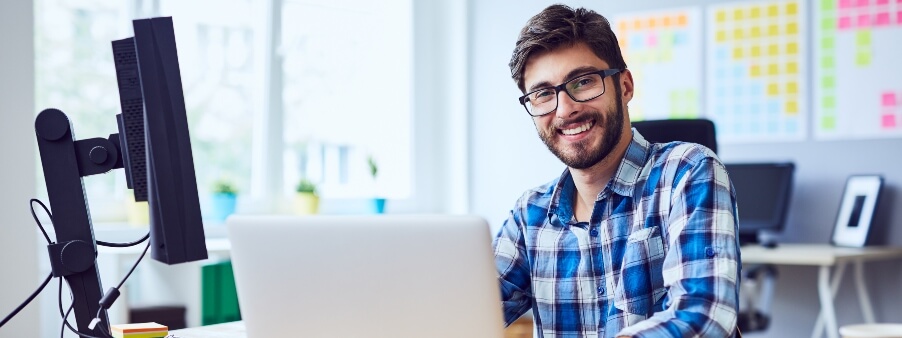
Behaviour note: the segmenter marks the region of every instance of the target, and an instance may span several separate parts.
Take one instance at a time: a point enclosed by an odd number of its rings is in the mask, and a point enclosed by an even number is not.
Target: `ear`
[[[621,72],[619,77],[620,83],[623,106],[627,106],[634,94],[634,87],[633,78],[630,69],[626,69]]]

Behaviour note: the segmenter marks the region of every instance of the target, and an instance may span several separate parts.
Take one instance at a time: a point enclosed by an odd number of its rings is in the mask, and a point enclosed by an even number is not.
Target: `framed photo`
[[[866,244],[868,235],[879,199],[880,194],[884,179],[878,175],[855,175],[848,178],[842,198],[831,241],[833,245],[855,247],[862,247]]]

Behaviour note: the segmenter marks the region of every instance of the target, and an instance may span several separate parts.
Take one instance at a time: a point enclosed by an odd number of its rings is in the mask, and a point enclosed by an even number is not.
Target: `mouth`
[[[594,120],[589,120],[577,125],[567,129],[558,129],[558,133],[569,136],[577,135],[586,132],[594,126],[595,122]]]

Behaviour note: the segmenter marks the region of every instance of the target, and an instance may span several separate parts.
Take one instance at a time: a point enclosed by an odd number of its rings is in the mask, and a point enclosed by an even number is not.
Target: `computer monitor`
[[[793,185],[794,164],[790,162],[782,162],[778,163],[747,163],[725,164],[726,169],[734,186],[737,199],[740,244],[760,243],[767,245],[772,245],[771,238],[765,240],[759,240],[759,236],[764,232],[781,232],[784,227]]]
[[[126,177],[138,200],[148,199],[150,212],[150,249],[152,258],[168,264],[173,264],[207,259],[207,255],[180,75],[172,18],[167,17],[133,20],[135,37],[113,42],[123,113],[118,116],[119,133],[103,138],[76,140],[68,117],[59,109],[46,109],[36,117],[35,127],[57,241],[48,247],[54,277],[65,277],[71,287],[77,328],[79,333],[108,338],[109,319],[99,303],[103,294],[96,263],[97,250],[82,177],[104,173],[117,168],[126,168]],[[88,326],[95,315],[105,324],[92,329]]]

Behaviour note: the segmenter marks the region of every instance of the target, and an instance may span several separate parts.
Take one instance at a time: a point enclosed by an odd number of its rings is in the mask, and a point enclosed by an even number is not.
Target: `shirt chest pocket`
[[[662,271],[665,252],[660,227],[656,226],[634,232],[628,238],[625,249],[618,284],[614,296],[614,306],[622,311],[639,315],[650,316],[655,303],[665,294]]]

